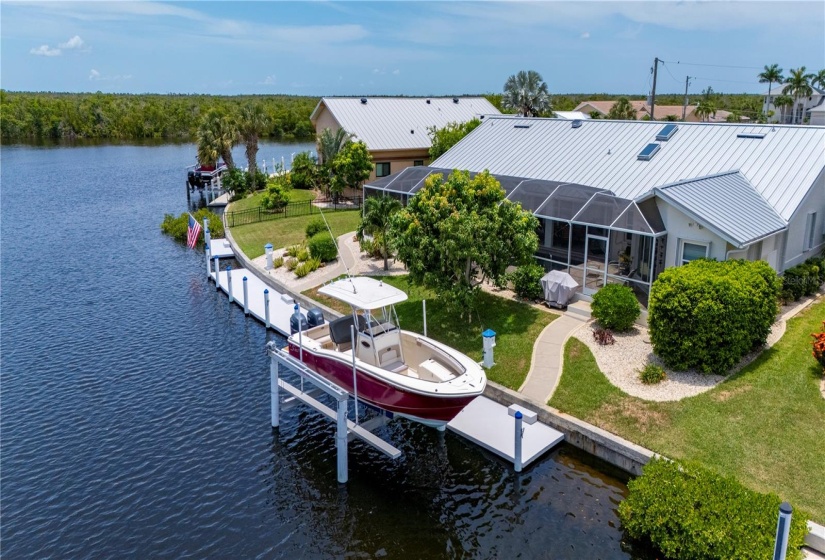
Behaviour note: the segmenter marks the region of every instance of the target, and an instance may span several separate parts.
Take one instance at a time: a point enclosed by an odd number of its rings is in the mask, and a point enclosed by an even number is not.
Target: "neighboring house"
[[[821,103],[821,104],[817,106],[812,108],[808,111],[809,117],[809,124],[814,125],[825,126],[825,103]]]
[[[554,111],[555,118],[570,120],[577,120],[590,119],[590,114],[579,111]]]
[[[324,97],[319,102],[310,117],[318,135],[325,127],[334,130],[343,128],[357,139],[365,142],[372,156],[375,167],[370,180],[397,172],[407,167],[426,165],[429,161],[428,151],[432,143],[427,131],[431,127],[441,128],[452,122],[461,123],[488,115],[500,115],[499,111],[484,97],[419,98],[403,97]]]
[[[810,112],[813,108],[822,106],[825,102],[825,91],[813,86],[812,89],[813,95],[795,101],[794,105],[790,107],[781,107],[777,108],[774,104],[776,97],[783,95],[789,95],[792,99],[793,96],[784,92],[788,84],[778,84],[769,91],[764,93],[763,114],[773,110],[773,115],[769,118],[769,122],[775,123],[777,122],[785,124],[790,123],[805,123],[811,120]]]
[[[487,170],[497,176],[509,199],[520,203],[540,220],[540,244],[536,257],[546,268],[566,270],[582,285],[585,296],[607,283],[623,283],[632,287],[644,302],[653,281],[664,268],[684,264],[697,258],[766,260],[779,273],[825,250],[825,127],[806,126],[679,123],[640,121],[583,120],[577,123],[556,119],[520,119],[491,117],[428,168],[410,169],[364,186],[367,197],[383,191],[406,201],[420,189],[427,175],[462,168],[474,173]]]
[[[669,118],[681,121],[684,111],[685,117],[685,122],[700,122],[701,120],[695,113],[696,105],[687,106],[655,105],[656,120],[663,121]],[[615,105],[616,101],[586,101],[579,104],[574,110],[589,114],[596,111],[602,118],[606,118],[611,108]],[[650,106],[646,101],[640,100],[629,101],[636,112],[636,120],[648,120],[650,116]],[[715,114],[710,116],[705,122],[725,122],[731,113],[723,110],[717,110]],[[750,119],[741,116],[740,121],[746,122]]]

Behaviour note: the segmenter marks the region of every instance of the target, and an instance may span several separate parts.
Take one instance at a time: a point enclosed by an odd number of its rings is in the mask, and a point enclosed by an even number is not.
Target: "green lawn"
[[[299,243],[305,239],[305,227],[311,220],[320,219],[320,213],[311,215],[286,218],[233,227],[231,231],[233,237],[244,253],[250,258],[258,257],[264,253],[264,245],[271,243],[276,249]],[[355,231],[360,222],[361,210],[340,210],[338,211],[326,211],[324,215],[332,231],[336,238],[345,233]]]
[[[629,396],[610,384],[599,370],[589,348],[572,338],[565,347],[565,366],[560,384],[549,404],[671,458],[696,460],[721,473],[735,476],[746,485],[758,491],[776,493],[795,507],[808,511],[816,522],[825,523],[825,401],[819,393],[820,368],[811,354],[811,333],[819,330],[825,313],[825,302],[820,302],[789,322],[787,332],[777,344],[740,372],[707,393],[677,402],[665,403],[648,402]]]
[[[261,205],[261,199],[265,191],[261,190],[254,193],[241,200],[233,202],[229,211],[240,211],[255,208]],[[289,193],[289,198],[290,202],[301,202],[314,200],[316,192],[312,190],[292,189]]]
[[[497,333],[494,353],[496,365],[487,372],[489,380],[516,389],[522,384],[529,370],[534,342],[544,327],[558,316],[515,301],[482,292],[478,301],[478,315],[474,314],[473,321],[469,322],[466,316],[462,319],[445,313],[431,290],[410,284],[407,276],[383,277],[384,281],[405,291],[410,299],[396,306],[400,323],[405,330],[423,333],[422,299],[427,299],[427,314],[428,336],[457,349],[479,362],[482,358],[482,332],[489,327]],[[349,312],[348,308],[336,301],[318,294],[316,290],[307,290],[304,294],[342,312]]]

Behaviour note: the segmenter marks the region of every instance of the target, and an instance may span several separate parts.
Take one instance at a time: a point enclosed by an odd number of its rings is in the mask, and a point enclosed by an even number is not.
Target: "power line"
[[[711,67],[726,68],[745,69],[749,69],[762,70],[762,68],[756,67],[743,66],[729,65],[705,64],[701,63],[693,63],[677,61],[660,61],[665,62],[686,65]]]
[[[693,77],[693,79],[711,82],[717,82],[734,83],[741,84],[754,85],[755,81],[745,81],[727,80],[715,78]]]
[[[681,80],[675,78],[668,68],[667,64],[663,64],[663,65],[672,79],[678,83],[680,83],[681,85]]]

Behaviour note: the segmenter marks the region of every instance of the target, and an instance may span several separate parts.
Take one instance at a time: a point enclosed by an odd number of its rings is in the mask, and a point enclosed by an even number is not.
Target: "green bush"
[[[161,229],[163,233],[169,235],[178,241],[185,243],[187,239],[188,229],[188,221],[189,213],[185,212],[176,217],[172,214],[166,214],[161,225]],[[209,224],[210,234],[212,238],[223,238],[225,234],[222,218],[204,207],[194,213],[193,216],[202,226],[204,217],[209,220]],[[202,231],[198,240],[198,246],[202,247],[204,244],[204,234]]]
[[[712,261],[703,259],[691,262],[687,265],[664,270],[653,284],[651,289],[648,320],[652,345],[655,353],[672,369],[679,370],[694,368],[702,372],[723,374],[754,348],[765,343],[777,313],[777,303],[781,282],[771,267],[764,261]]]
[[[305,232],[306,232],[306,238],[309,239],[316,235],[317,233],[322,232],[327,230],[325,222],[321,219],[314,219],[307,224]]]
[[[264,209],[274,211],[282,210],[289,202],[289,192],[291,188],[288,174],[281,174],[270,179],[266,184],[266,190],[261,199],[261,205]]]
[[[620,332],[629,330],[640,315],[640,305],[631,288],[618,284],[607,284],[594,294],[591,307],[593,316],[598,320],[599,324],[605,328]]]
[[[273,259],[273,269],[276,269],[281,267],[284,263],[284,258],[282,257],[278,257]]]
[[[322,262],[325,262],[333,260],[337,257],[337,248],[332,238],[328,232],[321,232],[312,237],[308,242],[309,252],[312,257],[318,259]]]
[[[295,269],[295,273],[298,278],[302,278],[306,276],[310,273],[316,270],[320,267],[321,261],[315,258],[312,258],[298,265]]]
[[[782,279],[782,289],[783,293],[791,294],[795,301],[806,295],[813,295],[825,280],[825,258],[819,256],[807,259],[804,263],[799,264],[784,271]]]
[[[299,261],[297,259],[293,258],[289,258],[284,263],[286,267],[289,271],[294,271],[297,267],[299,265]]]
[[[509,275],[513,283],[514,291],[518,297],[525,299],[532,300],[540,299],[543,295],[543,292],[540,280],[544,276],[545,272],[543,267],[534,263],[524,265],[520,266]]]
[[[304,248],[302,245],[298,244],[294,245],[293,245],[286,248],[285,254],[290,257],[297,257],[298,253]]]
[[[640,380],[645,384],[658,384],[666,378],[666,374],[663,368],[657,365],[649,363],[640,371]]]
[[[720,476],[698,465],[687,465],[654,458],[644,467],[642,476],[630,481],[628,497],[619,505],[618,514],[624,528],[631,538],[650,540],[666,557],[699,560],[725,559],[760,560],[772,557],[780,499],[776,495],[757,493],[746,488],[733,478]],[[803,512],[795,509],[790,529],[788,548],[788,559],[801,558],[801,549],[807,529],[807,519]]]
[[[304,262],[308,260],[310,256],[309,250],[306,248],[301,248],[296,255],[297,260],[300,262]]]

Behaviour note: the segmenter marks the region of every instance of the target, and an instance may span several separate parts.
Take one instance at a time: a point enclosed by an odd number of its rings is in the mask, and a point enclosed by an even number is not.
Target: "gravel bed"
[[[616,344],[604,346],[597,344],[592,336],[593,320],[590,320],[576,331],[573,336],[588,346],[595,358],[599,368],[613,385],[630,395],[653,401],[675,401],[700,394],[711,389],[724,380],[726,376],[702,374],[693,370],[675,372],[665,367],[659,358],[653,354],[648,329],[638,326],[627,333],[614,333]],[[649,362],[664,367],[667,376],[665,380],[657,384],[649,385],[643,384],[639,378],[639,371]],[[785,332],[785,321],[780,321],[774,324],[768,338],[767,347],[772,346]],[[762,348],[747,355],[729,374],[734,373],[749,363],[761,353]]]

